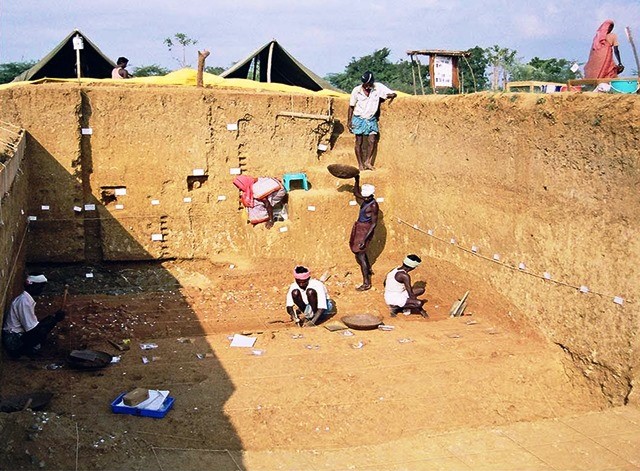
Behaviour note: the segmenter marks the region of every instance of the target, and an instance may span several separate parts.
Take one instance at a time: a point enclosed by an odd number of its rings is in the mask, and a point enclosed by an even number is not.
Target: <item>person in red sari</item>
[[[617,34],[612,33],[615,23],[611,20],[605,20],[598,29],[594,38],[588,60],[584,67],[585,73],[585,78],[589,79],[606,78],[616,78],[624,69],[620,57]],[[617,66],[613,58],[614,54],[617,61]]]
[[[264,222],[269,230],[274,224],[273,218],[274,206],[282,202],[286,195],[286,191],[278,178],[266,177],[260,177],[256,178],[248,175],[242,175],[235,178],[233,183],[241,192],[241,201],[247,210],[249,220],[254,226]]]

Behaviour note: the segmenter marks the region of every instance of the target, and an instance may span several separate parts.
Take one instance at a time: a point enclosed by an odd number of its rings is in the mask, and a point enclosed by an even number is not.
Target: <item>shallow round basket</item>
[[[341,164],[330,164],[327,168],[330,173],[334,176],[338,178],[346,179],[353,178],[359,175],[360,173],[359,169],[353,166]]]
[[[370,314],[356,314],[342,317],[341,320],[347,327],[358,330],[367,330],[376,329],[383,322],[381,317]]]
[[[91,370],[105,367],[111,363],[113,356],[105,352],[92,350],[74,350],[69,354],[68,361],[70,366],[77,369]]]
[[[46,391],[38,391],[31,393],[8,397],[0,399],[0,412],[8,413],[20,411],[26,408],[36,411],[42,410],[50,401],[53,396],[53,393]]]
[[[638,89],[638,82],[634,80],[612,80],[610,83],[612,90],[619,93],[628,93],[626,94],[635,93]]]

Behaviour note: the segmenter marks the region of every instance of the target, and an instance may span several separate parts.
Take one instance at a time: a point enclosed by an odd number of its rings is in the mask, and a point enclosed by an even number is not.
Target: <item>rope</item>
[[[524,268],[516,267],[492,258],[480,254],[473,250],[462,246],[434,235],[433,230],[425,231],[417,226],[419,225],[411,224],[397,217],[399,223],[409,226],[415,230],[435,239],[442,242],[453,245],[458,249],[462,251],[485,260],[495,263],[515,272],[526,274],[526,275],[559,285],[571,288],[583,292],[584,286],[579,286],[566,282],[560,280],[556,280],[549,277],[532,272]],[[588,289],[588,293],[594,294],[606,298],[617,299],[620,297]],[[625,299],[624,302],[632,304],[636,301]]]

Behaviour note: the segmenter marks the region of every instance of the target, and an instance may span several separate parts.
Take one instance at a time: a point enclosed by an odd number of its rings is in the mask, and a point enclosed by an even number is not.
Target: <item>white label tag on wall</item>
[[[589,288],[587,286],[583,285],[581,287],[580,285],[579,291],[582,293],[587,293],[589,292]]]
[[[218,201],[225,201],[227,199],[226,195],[218,195],[217,200]]]
[[[451,244],[454,245],[456,244],[456,240],[453,238],[451,238],[450,241]]]
[[[82,207],[78,206],[74,206],[73,209],[76,212],[80,212],[82,211]]]
[[[384,202],[384,197],[378,197],[380,198],[376,198],[376,200],[379,204],[380,203]]]
[[[478,247],[474,245],[471,248],[472,253],[477,253],[478,251]]]
[[[351,200],[350,202],[349,200],[349,205],[351,206],[355,206],[357,205],[357,201],[353,200]]]
[[[159,205],[160,203],[160,201],[158,200],[151,200],[151,205]]]
[[[94,276],[94,274],[92,273],[86,273],[85,276],[87,278],[93,278]]]
[[[37,220],[37,216],[28,216],[28,220],[31,221],[35,221]]]
[[[432,229],[428,229],[427,232],[428,235],[433,236],[433,232],[434,233]]]
[[[496,254],[493,255],[493,260],[495,261],[499,261],[500,259],[500,255],[496,253]]]
[[[319,144],[318,146],[318,150],[323,152],[328,150],[328,146],[325,144]]]
[[[624,303],[624,299],[622,298],[623,297],[615,296],[613,300],[614,303],[619,305],[623,305]]]
[[[94,204],[85,204],[84,206],[84,210],[87,211],[95,211],[96,209],[96,205]]]
[[[278,230],[282,233],[286,232],[288,231],[288,227],[286,226],[282,227]]]
[[[122,204],[116,204],[115,207],[116,210],[122,210],[124,209],[124,205]]]
[[[184,197],[183,200],[184,203],[190,203],[192,202],[192,198],[188,197]]]
[[[238,166],[238,168],[230,168],[230,170],[229,171],[231,175],[241,175],[241,170]]]
[[[238,129],[238,124],[236,123],[230,123],[226,125],[227,130],[230,131],[237,131]]]
[[[525,266],[524,262],[520,262],[518,266],[519,270],[525,270],[526,268],[526,264]]]
[[[192,175],[195,176],[204,176],[205,174],[205,170],[200,168],[196,168],[198,169],[193,169]]]
[[[316,207],[311,205],[309,205],[307,209],[309,210],[307,211],[316,211]]]
[[[82,128],[81,131],[82,135],[92,135],[93,131],[92,132],[92,128]]]
[[[115,188],[115,195],[118,196],[122,196],[126,195],[126,188],[122,187],[118,188]]]
[[[151,240],[154,241],[162,241],[163,239],[163,235],[161,234],[152,234],[151,236]]]
[[[544,279],[549,280],[551,280],[551,274],[548,272],[544,272],[543,275]]]
[[[42,211],[48,211],[50,210],[50,206],[48,205],[42,205],[41,208]]]

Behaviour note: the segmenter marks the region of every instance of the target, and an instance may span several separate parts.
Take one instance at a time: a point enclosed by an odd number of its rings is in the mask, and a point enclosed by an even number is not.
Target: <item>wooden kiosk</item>
[[[425,94],[421,73],[421,66],[419,58],[421,55],[429,57],[429,67],[430,85],[434,95],[438,89],[453,88],[460,90],[460,82],[458,62],[461,57],[465,59],[471,55],[468,51],[454,51],[433,49],[435,50],[409,50],[405,53],[411,57],[414,94],[417,94],[416,75],[416,67],[420,84],[421,93]]]

